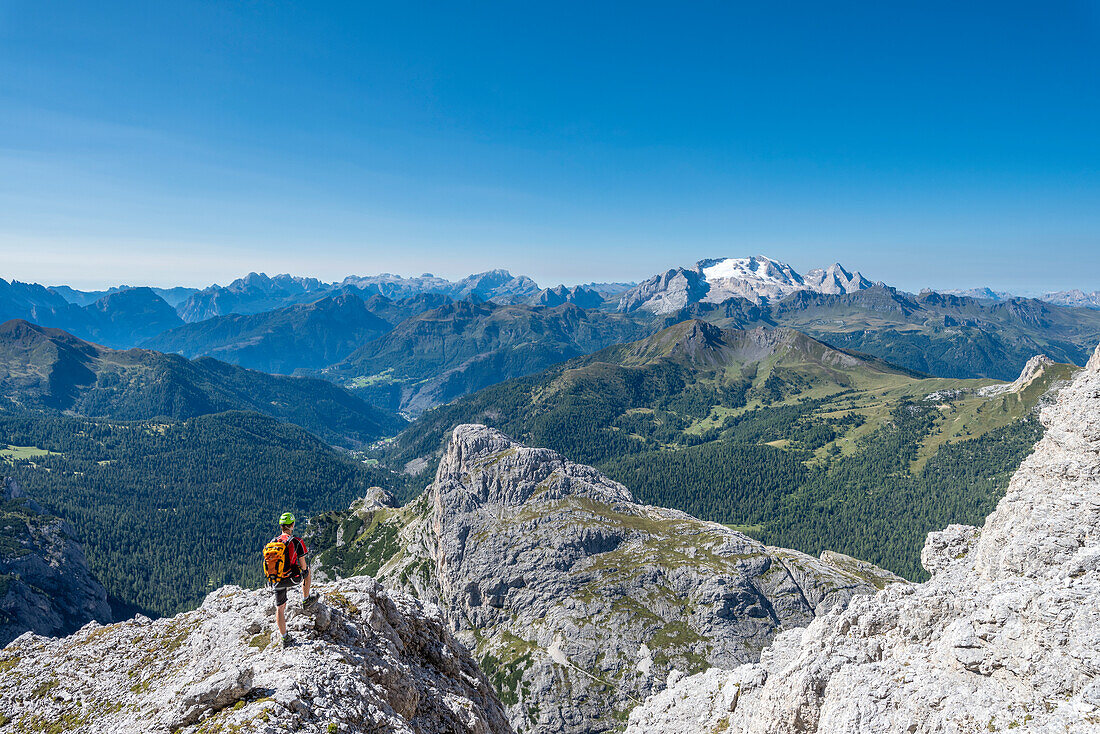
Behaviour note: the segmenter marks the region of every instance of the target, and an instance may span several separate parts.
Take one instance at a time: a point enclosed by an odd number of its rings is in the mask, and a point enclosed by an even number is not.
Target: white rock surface
[[[1100,732],[1100,484],[1100,349],[1042,417],[1048,431],[1014,476],[1003,499],[981,529],[956,526],[930,535],[921,560],[934,575],[923,586],[893,585],[874,596],[855,597],[847,608],[818,617],[806,628],[782,632],[758,662],[729,671],[714,670],[678,680],[631,712],[627,734],[694,732],[864,734],[882,732]]]
[[[438,609],[402,594],[387,592],[371,578],[362,577],[319,586],[324,600],[307,613],[299,608],[300,594],[290,592],[289,627],[297,642],[286,649],[270,643],[274,612],[271,592],[226,586],[210,594],[198,610],[155,621],[142,617],[104,627],[92,622],[70,637],[56,639],[24,634],[0,652],[0,732],[9,721],[17,732],[80,732],[84,734],[210,734],[220,732],[280,734],[288,732],[419,734],[504,734],[512,731],[487,679],[448,630]]]

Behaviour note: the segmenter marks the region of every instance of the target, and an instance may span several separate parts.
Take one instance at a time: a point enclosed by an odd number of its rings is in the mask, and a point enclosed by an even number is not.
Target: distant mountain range
[[[22,319],[43,325],[62,329],[79,336],[108,346],[119,347],[131,346],[142,340],[184,323],[174,309],[150,288],[135,288],[110,292],[84,307],[71,303],[54,290],[39,285],[0,280],[0,322],[12,319]]]
[[[830,294],[801,290],[778,302],[755,303],[738,297],[720,303],[698,302],[664,315],[666,325],[696,317],[726,327],[740,328],[789,326],[831,345],[873,355],[899,366],[940,377],[963,378],[988,377],[1012,381],[1030,357],[1041,352],[1060,362],[1082,365],[1100,337],[1100,311],[1056,306],[1034,299],[1015,298],[1002,302],[928,292],[914,296],[880,284],[845,294]]]
[[[177,308],[183,321],[194,322],[229,313],[249,314],[316,300],[331,291],[333,287],[314,278],[306,278],[282,274],[271,278],[264,274],[253,272],[243,278],[237,279],[225,287],[214,285],[193,294]]]
[[[273,373],[292,374],[301,369],[350,386],[381,406],[417,412],[504,379],[520,375],[693,317],[734,328],[789,326],[830,344],[869,353],[903,367],[938,376],[1013,378],[1030,356],[1043,351],[1056,360],[1081,364],[1100,334],[1100,296],[1077,291],[1049,295],[1050,300],[1075,305],[1067,308],[980,288],[961,296],[929,292],[912,295],[871,280],[838,264],[801,273],[782,261],[755,256],[701,260],[692,267],[674,268],[640,283],[591,283],[584,286],[541,288],[531,278],[496,269],[453,281],[426,273],[415,278],[396,275],[350,276],[334,283],[299,276],[252,273],[229,284],[202,289],[115,288],[96,292],[0,281],[0,321],[15,318],[64,330],[80,338],[112,348],[144,347],[193,357],[208,356]],[[585,333],[573,334],[548,312],[568,306],[579,310],[566,320]],[[429,313],[440,308],[467,314],[456,321]],[[456,302],[490,307],[456,309]]]
[[[360,394],[375,405],[414,414],[508,378],[536,372],[562,360],[645,335],[654,328],[650,319],[627,314],[608,313],[565,303],[551,308],[457,301],[409,318],[384,336],[368,342],[340,362],[318,373]]]
[[[431,293],[444,295],[457,300],[474,296],[479,299],[510,303],[523,302],[538,293],[541,288],[528,276],[514,276],[506,270],[497,269],[472,275],[455,282],[426,273],[414,279],[386,273],[374,276],[349,276],[342,281],[341,285],[352,285],[369,292],[373,291],[391,298],[407,298],[423,293]]]
[[[83,416],[132,421],[159,418],[177,420],[234,410],[250,410],[299,425],[334,444],[357,445],[394,433],[404,421],[367,404],[330,383],[314,379],[273,376],[204,357],[193,361],[178,356],[137,349],[119,351],[89,343],[60,330],[44,328],[19,319],[0,324],[0,403],[17,408],[48,408]]]
[[[80,291],[65,285],[49,286],[49,290],[53,291],[69,302],[79,306],[87,306],[106,296],[123,291],[130,290],[134,287],[124,285],[98,291]],[[150,288],[153,292],[167,302],[171,307],[176,308],[188,298],[200,290],[196,288],[184,287],[175,287],[171,288]]]
[[[1056,305],[1100,309],[1100,290],[1089,293],[1078,289],[1044,293],[1038,299]],[[965,289],[940,289],[935,291],[942,294],[963,296],[988,300],[1001,301],[1022,297],[1018,294],[1004,291],[995,291],[987,287]]]
[[[392,300],[408,299],[423,295],[441,296],[456,300],[469,299],[507,303],[522,303],[536,296],[541,288],[528,276],[514,276],[505,270],[500,269],[471,275],[455,283],[428,273],[419,277],[409,278],[385,273],[374,276],[349,276],[339,283],[324,283],[316,279],[283,274],[270,277],[262,273],[252,273],[224,287],[215,285],[194,294],[178,308],[184,321],[193,322],[230,313],[251,314],[291,305],[312,302],[338,291],[354,288],[364,297],[376,294]]]
[[[142,343],[142,347],[163,352],[177,353],[192,358],[205,355],[243,366],[277,374],[289,374],[300,368],[319,369],[342,360],[365,343],[391,330],[395,325],[372,312],[385,304],[391,307],[386,313],[397,316],[398,323],[412,314],[382,296],[373,296],[371,306],[353,292],[341,292],[310,303],[283,307],[254,314],[227,314],[188,324],[166,331]],[[421,297],[419,307],[426,306]]]
[[[951,295],[985,300],[1000,301],[1019,296],[1003,291],[995,291],[987,287],[977,287],[965,289],[923,289],[920,294],[929,293],[938,293],[944,295]]]
[[[596,308],[602,305],[606,299],[598,291],[582,286],[568,288],[562,284],[554,288],[543,289],[527,302],[531,305],[546,306],[553,307],[569,303],[585,308]]]
[[[1086,293],[1079,289],[1074,290],[1054,292],[1046,294],[1040,299],[1058,305],[1083,307],[1095,309],[1100,309],[1100,290],[1094,291],[1090,293]]]

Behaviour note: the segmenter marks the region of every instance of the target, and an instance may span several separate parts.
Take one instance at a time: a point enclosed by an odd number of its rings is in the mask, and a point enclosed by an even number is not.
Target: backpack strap
[[[278,540],[284,543],[288,547],[287,557],[290,568],[287,569],[293,574],[293,570],[297,568],[298,564],[298,558],[297,549],[294,542],[294,537],[288,534],[284,533],[278,536]]]

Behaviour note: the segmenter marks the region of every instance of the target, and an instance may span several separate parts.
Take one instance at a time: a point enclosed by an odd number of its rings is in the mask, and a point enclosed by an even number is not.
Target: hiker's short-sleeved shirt
[[[298,560],[308,555],[308,549],[302,539],[296,536],[292,537],[292,541],[296,554]],[[296,564],[295,576],[300,575],[300,571]]]
[[[291,542],[295,555],[295,559],[292,564],[291,578],[298,580],[301,576],[301,569],[297,562],[297,560],[308,555],[309,551],[306,545],[302,539],[296,536],[291,536]],[[274,539],[278,540],[284,536],[281,534]]]

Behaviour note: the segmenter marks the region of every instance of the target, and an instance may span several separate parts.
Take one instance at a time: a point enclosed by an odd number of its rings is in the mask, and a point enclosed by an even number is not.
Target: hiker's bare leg
[[[303,599],[308,598],[310,591],[310,575],[307,569],[303,577],[302,588]]]
[[[285,604],[277,606],[276,613],[276,623],[280,634],[285,636],[287,632],[286,626],[285,609]]]

